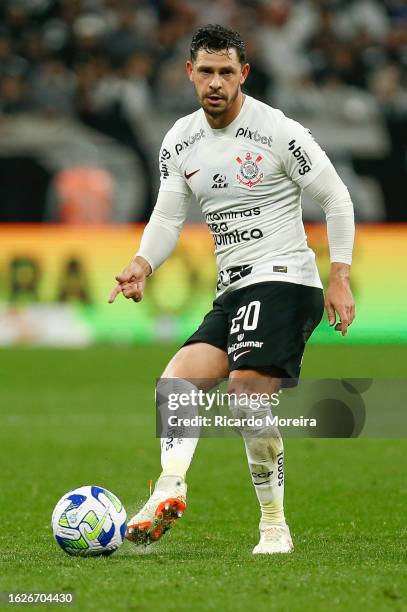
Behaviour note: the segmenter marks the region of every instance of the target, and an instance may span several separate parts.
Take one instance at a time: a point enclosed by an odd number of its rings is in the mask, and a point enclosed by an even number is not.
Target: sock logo
[[[283,451],[282,451],[277,454],[278,475],[278,486],[283,486],[284,482],[284,455]]]
[[[266,471],[258,472],[252,471],[251,473],[254,485],[257,486],[270,483],[270,478],[273,473],[272,469],[271,471]],[[257,479],[267,479],[260,482],[256,482]]]
[[[174,439],[176,432],[176,431],[175,427],[171,427],[173,428],[168,429],[166,438],[163,442],[163,446],[165,443],[165,451],[167,452],[172,448],[174,447]]]
[[[306,151],[303,151],[300,145],[296,146],[296,140],[292,139],[289,143],[288,149],[297,160],[300,167],[299,172],[300,175],[304,175],[311,169],[312,163]]]

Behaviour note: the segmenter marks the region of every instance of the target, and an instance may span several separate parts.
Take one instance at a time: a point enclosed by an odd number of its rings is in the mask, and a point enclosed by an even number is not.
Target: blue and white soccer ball
[[[82,486],[65,494],[58,502],[52,514],[52,528],[55,539],[61,548],[70,555],[85,556],[110,555],[121,546],[125,535],[127,518],[125,509],[119,499],[108,490],[97,486]]]

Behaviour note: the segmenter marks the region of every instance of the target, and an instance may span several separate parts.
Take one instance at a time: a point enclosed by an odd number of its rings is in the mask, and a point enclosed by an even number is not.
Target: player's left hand
[[[335,326],[335,330],[341,332],[344,337],[347,333],[348,326],[353,322],[355,316],[355,304],[349,282],[349,278],[347,274],[337,274],[335,268],[331,274],[330,283],[325,295],[325,305],[330,325]],[[339,322],[336,322],[337,314],[339,317]],[[340,264],[332,264],[335,266]]]

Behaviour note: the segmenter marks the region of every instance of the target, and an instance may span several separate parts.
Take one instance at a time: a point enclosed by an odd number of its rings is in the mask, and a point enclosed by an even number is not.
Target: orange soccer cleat
[[[186,497],[187,485],[180,477],[168,476],[164,476],[159,479],[154,490],[149,499],[140,511],[133,517],[128,522],[126,534],[127,539],[139,545],[147,545],[160,539],[165,532],[182,516],[186,508]]]

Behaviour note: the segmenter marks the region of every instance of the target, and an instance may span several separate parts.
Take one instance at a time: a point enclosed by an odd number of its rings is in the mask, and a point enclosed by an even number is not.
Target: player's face
[[[241,94],[241,86],[246,80],[249,70],[249,65],[240,63],[235,48],[218,52],[209,52],[202,49],[198,51],[195,62],[187,61],[187,74],[195,87],[198,98],[206,114],[215,119],[233,115],[235,110],[241,110],[238,99]]]

